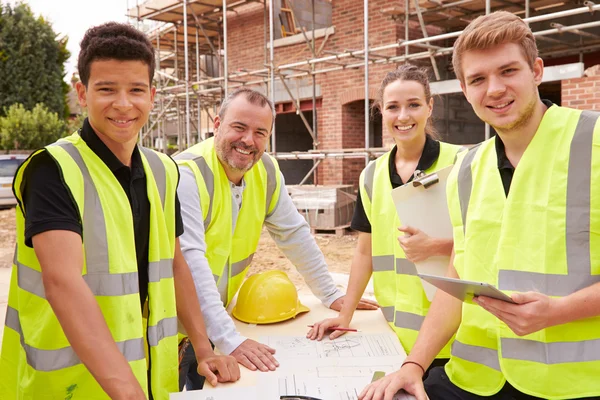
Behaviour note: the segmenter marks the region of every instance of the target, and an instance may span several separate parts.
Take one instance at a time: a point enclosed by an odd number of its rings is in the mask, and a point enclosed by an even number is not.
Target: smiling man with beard
[[[178,191],[185,230],[181,240],[184,256],[190,266],[210,338],[222,353],[234,356],[239,363],[252,370],[275,370],[278,365],[272,348],[240,336],[225,309],[240,287],[256,250],[263,224],[286,256],[298,269],[313,292],[327,307],[340,311],[344,295],[338,291],[327,269],[323,255],[312,236],[308,225],[292,203],[276,160],[265,153],[275,120],[275,110],[270,100],[257,91],[243,88],[232,93],[224,100],[214,121],[214,137],[192,147],[176,157],[180,165],[181,179]],[[195,373],[193,349],[184,342],[183,360],[180,365],[180,389],[187,383],[187,389],[201,389],[204,380]],[[377,309],[377,304],[362,299],[358,308]]]

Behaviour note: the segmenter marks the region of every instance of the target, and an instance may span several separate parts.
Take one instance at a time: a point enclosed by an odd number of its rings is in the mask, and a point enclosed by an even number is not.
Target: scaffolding
[[[468,23],[478,16],[499,10],[505,10],[520,16],[531,25],[542,57],[547,56],[578,54],[581,61],[585,52],[600,51],[600,20],[594,12],[600,11],[600,6],[590,1],[526,0],[404,0],[379,11],[405,26],[404,38],[392,43],[373,47],[369,46],[369,0],[363,0],[363,49],[331,53],[325,49],[329,36],[325,36],[320,48],[316,49],[315,32],[315,0],[312,0],[312,30],[301,29],[301,36],[310,50],[311,58],[277,65],[274,56],[274,0],[149,0],[130,9],[127,16],[145,25],[151,20],[153,27],[147,31],[157,51],[157,105],[139,139],[147,145],[167,152],[167,131],[177,131],[177,148],[182,150],[206,138],[220,102],[229,90],[246,85],[260,85],[273,101],[275,81],[280,81],[287,92],[313,141],[313,150],[288,153],[278,152],[276,146],[276,131],[272,133],[270,152],[278,159],[310,159],[315,163],[302,182],[315,173],[322,160],[330,158],[363,158],[367,161],[373,157],[383,153],[385,149],[371,147],[369,137],[369,66],[418,60],[429,60],[437,81],[442,80],[438,60],[451,54],[453,40],[457,38]],[[358,149],[324,149],[319,146],[316,112],[316,76],[330,72],[364,68],[365,147]],[[240,12],[253,3],[262,4],[264,15],[264,33],[265,51],[263,68],[233,72],[228,71],[228,45],[227,12]],[[307,121],[300,106],[300,99],[290,88],[289,81],[307,76],[312,82],[312,125]],[[589,22],[562,24],[557,22],[563,18],[588,15]],[[421,32],[420,37],[410,38],[410,26],[417,26]],[[552,21],[550,29],[537,29],[541,21]],[[428,27],[444,33],[428,35]],[[291,17],[296,19],[292,0],[291,5]],[[389,54],[393,48],[397,55]],[[486,125],[486,138],[490,128]]]

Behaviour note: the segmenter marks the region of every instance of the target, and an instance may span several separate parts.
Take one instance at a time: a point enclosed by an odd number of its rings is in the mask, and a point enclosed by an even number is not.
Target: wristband
[[[424,367],[417,362],[409,360],[406,360],[402,363],[401,368],[405,365],[408,364],[412,364],[416,365],[423,371],[423,375],[425,375],[425,371]]]

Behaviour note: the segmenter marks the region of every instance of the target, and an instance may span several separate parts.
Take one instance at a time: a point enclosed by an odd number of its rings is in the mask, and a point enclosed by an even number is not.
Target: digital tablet
[[[484,296],[516,304],[511,297],[502,292],[492,285],[485,283],[450,278],[419,273],[418,276],[425,281],[435,286],[441,290],[449,294],[458,299],[468,303],[473,303],[473,297],[480,296]]]

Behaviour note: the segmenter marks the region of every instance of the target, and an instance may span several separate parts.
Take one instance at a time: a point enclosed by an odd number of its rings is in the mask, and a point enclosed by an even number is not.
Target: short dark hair
[[[244,95],[246,99],[250,104],[257,105],[261,107],[268,107],[271,111],[273,119],[272,118],[273,124],[275,123],[276,111],[274,107],[273,102],[267,97],[263,94],[256,90],[251,89],[249,88],[244,87],[237,89],[227,95],[227,96],[222,102],[218,114],[219,118],[222,120],[224,119],[226,112],[231,102],[240,95]]]
[[[80,51],[78,59],[78,69],[81,82],[87,87],[90,75],[91,65],[94,61],[103,60],[136,61],[140,61],[148,65],[150,85],[151,85],[155,69],[155,56],[154,49],[149,39],[145,34],[128,24],[112,22],[110,22],[88,29],[80,44]]]

